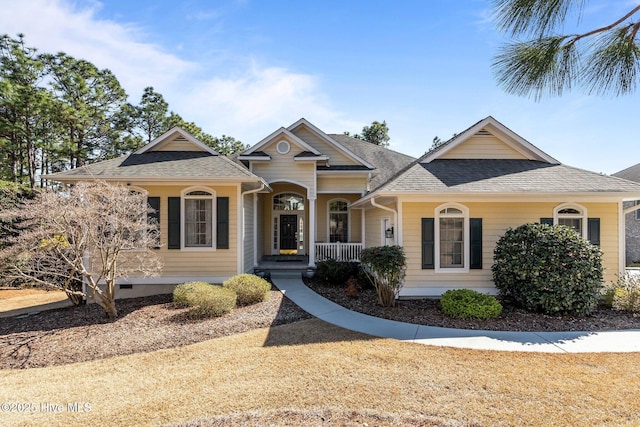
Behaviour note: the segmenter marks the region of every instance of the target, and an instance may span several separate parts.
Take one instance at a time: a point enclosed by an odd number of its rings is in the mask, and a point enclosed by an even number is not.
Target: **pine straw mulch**
[[[131,299],[118,300],[117,305],[119,315],[113,322],[107,318],[102,308],[94,304],[48,311],[26,317],[4,318],[0,320],[0,369],[45,367],[92,360],[182,346],[215,338],[240,333],[253,329],[290,323],[312,317],[282,295],[279,291],[272,290],[267,301],[250,306],[238,308],[224,317],[195,320],[186,317],[187,309],[174,307],[171,294]]]
[[[483,330],[506,331],[528,331],[532,332],[551,331],[600,331],[611,330],[640,329],[640,316],[624,311],[617,311],[603,307],[599,307],[588,316],[583,317],[569,316],[552,316],[531,312],[515,307],[504,300],[500,301],[503,306],[503,312],[498,318],[486,320],[459,319],[448,316],[444,314],[437,299],[419,299],[397,300],[395,307],[382,307],[377,304],[377,298],[374,288],[360,289],[358,297],[348,297],[342,287],[327,285],[315,279],[305,279],[305,283],[313,290],[328,299],[348,309],[377,317],[417,324],[449,328]]]

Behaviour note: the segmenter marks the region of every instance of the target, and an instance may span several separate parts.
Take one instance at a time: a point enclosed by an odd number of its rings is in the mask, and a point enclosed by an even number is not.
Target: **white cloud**
[[[137,103],[144,87],[152,86],[169,101],[170,108],[189,121],[193,121],[209,133],[230,135],[249,143],[255,142],[281,126],[285,126],[304,116],[323,129],[334,131],[362,128],[362,124],[344,119],[330,108],[328,99],[321,93],[318,76],[294,72],[282,67],[260,66],[243,58],[215,58],[233,63],[236,70],[238,63],[249,63],[240,75],[222,77],[213,73],[207,74],[207,69],[226,69],[224,67],[188,61],[151,42],[153,29],[148,23],[118,22],[96,17],[103,4],[97,2],[83,7],[66,0],[33,0],[17,2],[13,0],[0,0],[0,8],[9,12],[0,14],[0,28],[9,35],[24,34],[27,46],[36,47],[41,52],[53,53],[62,51],[74,57],[88,60],[100,68],[108,68],[114,73],[131,98],[130,102]]]
[[[150,85],[163,86],[175,83],[179,76],[193,69],[195,65],[166,52],[159,46],[143,41],[144,36],[141,30],[132,24],[97,19],[95,15],[101,5],[97,3],[90,7],[80,8],[62,0],[32,0],[19,2],[1,0],[0,7],[5,13],[0,14],[0,29],[14,38],[19,33],[24,33],[27,46],[38,48],[39,52],[56,53],[61,51],[75,57],[88,60],[100,68],[109,68],[129,93],[141,94],[143,88]]]

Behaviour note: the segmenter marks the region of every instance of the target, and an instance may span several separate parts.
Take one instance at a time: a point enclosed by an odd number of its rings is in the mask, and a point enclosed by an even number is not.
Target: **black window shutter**
[[[229,197],[217,197],[216,228],[216,247],[219,249],[229,249]]]
[[[470,218],[470,269],[482,269],[482,218]]]
[[[147,201],[150,208],[156,210],[153,212],[149,212],[147,216],[149,223],[153,221],[156,225],[159,233],[160,227],[160,197],[147,197]],[[158,240],[153,248],[155,249],[159,249],[159,237]]]
[[[600,245],[600,218],[588,218],[588,235],[587,239],[594,245]]]
[[[434,249],[435,245],[434,236],[434,218],[422,218],[422,269],[435,269],[434,260]]]
[[[181,212],[180,197],[168,197],[168,240],[167,245],[168,249],[181,249],[180,225],[181,221],[180,216]]]
[[[542,224],[546,224],[552,226],[553,226],[553,218],[540,218],[540,223]]]

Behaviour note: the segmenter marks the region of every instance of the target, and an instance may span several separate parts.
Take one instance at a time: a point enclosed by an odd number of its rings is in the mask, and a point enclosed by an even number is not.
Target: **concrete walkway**
[[[640,330],[609,331],[603,332],[512,332],[454,329],[412,324],[383,319],[351,311],[324,298],[310,289],[302,282],[300,273],[274,272],[271,276],[272,281],[284,295],[310,314],[326,322],[351,330],[375,336],[396,339],[421,344],[487,350],[563,353],[612,352],[640,352]]]

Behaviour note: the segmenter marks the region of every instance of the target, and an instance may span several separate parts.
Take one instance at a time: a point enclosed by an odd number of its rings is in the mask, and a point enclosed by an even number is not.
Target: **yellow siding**
[[[442,203],[424,203],[404,202],[403,207],[403,245],[407,254],[407,272],[404,289],[400,295],[432,295],[428,288],[493,288],[491,269],[495,244],[509,226],[513,228],[528,222],[539,222],[541,217],[553,217],[553,209],[562,202],[537,203],[461,203],[469,208],[469,218],[483,218],[483,270],[471,270],[466,273],[437,273],[433,270],[422,270],[421,265],[421,218],[432,218],[436,215],[434,209]],[[618,269],[618,216],[616,203],[583,203],[590,218],[600,218],[601,230],[601,248],[604,252],[603,261],[606,282],[614,280]],[[425,291],[420,291],[414,288],[420,288]]]
[[[331,164],[336,165],[358,165],[358,163],[330,144],[318,136],[304,125],[302,125],[296,129],[293,133],[309,145],[322,154],[327,155],[330,159]]]
[[[265,162],[253,162],[253,173],[264,178],[269,183],[282,181],[286,181],[298,183],[309,188],[314,195],[316,190],[315,181],[315,174],[316,162],[296,162],[293,157],[298,154],[292,144],[292,148],[288,154],[283,155],[277,152],[275,147],[277,142],[267,148],[263,151],[271,156],[271,161]]]
[[[218,197],[229,197],[229,249],[219,249],[208,251],[190,251],[167,248],[168,228],[168,197],[180,197],[182,190],[187,187],[177,186],[144,186],[151,196],[160,197],[160,235],[162,247],[156,251],[163,261],[164,266],[161,275],[163,277],[229,277],[238,273],[239,267],[237,257],[238,252],[237,239],[237,207],[238,203],[237,192],[237,187],[231,186],[203,187],[212,189]]]
[[[366,231],[365,242],[365,247],[373,247],[383,245],[383,241],[387,241],[383,238],[382,231],[382,222],[384,217],[388,218],[393,225],[394,221],[394,214],[391,212],[377,208],[373,208],[365,211],[365,225]],[[389,205],[388,208],[396,209],[396,205]]]
[[[202,149],[196,146],[192,143],[188,141],[172,140],[165,143],[160,144],[156,147],[154,147],[154,151],[202,151]]]
[[[443,159],[527,159],[524,155],[518,152],[494,136],[473,136],[460,145],[439,157]]]
[[[349,192],[356,192],[362,194],[366,193],[367,177],[354,177],[342,176],[344,177],[334,176],[331,177],[323,175],[318,177],[318,192],[330,192],[334,193]]]

